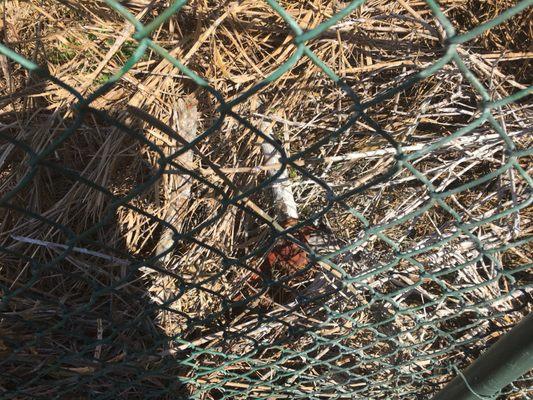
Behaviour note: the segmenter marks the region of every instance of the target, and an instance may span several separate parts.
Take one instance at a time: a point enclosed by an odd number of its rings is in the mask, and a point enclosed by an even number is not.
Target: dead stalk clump
[[[261,146],[265,139],[236,117],[221,118],[218,100],[151,49],[115,85],[91,104],[95,111],[82,114],[72,106],[77,99],[64,88],[31,73],[5,56],[0,56],[0,198],[9,194],[9,200],[0,206],[0,292],[5,300],[0,315],[0,354],[7,357],[0,374],[0,393],[18,389],[22,397],[86,398],[88,392],[103,396],[111,391],[117,398],[175,398],[176,393],[193,393],[200,398],[267,398],[271,395],[364,398],[430,396],[451,378],[449,365],[465,366],[531,309],[530,246],[522,241],[531,235],[531,211],[527,207],[499,217],[500,212],[526,203],[532,192],[524,173],[532,172],[529,156],[517,157],[518,166],[443,199],[456,214],[431,201],[429,186],[405,167],[376,182],[395,165],[393,140],[408,155],[447,137],[480,116],[481,95],[454,63],[448,63],[437,73],[369,107],[347,130],[337,132],[354,114],[354,100],[307,57],[300,58],[283,76],[234,106],[233,111],[254,126],[268,131],[289,156],[299,155],[285,173],[301,221],[314,220],[322,234],[312,249],[324,257],[346,246],[347,251],[325,260],[298,278],[298,296],[286,302],[270,300],[257,279],[266,251],[275,245],[273,225],[279,222],[268,179],[281,164],[267,160]],[[204,79],[228,101],[234,100],[289,61],[296,51],[288,25],[265,2],[197,0],[188,5],[153,32],[153,40]],[[87,97],[122,67],[136,50],[133,27],[102,1],[11,1],[3,3],[0,31],[2,43],[40,66]],[[366,104],[444,56],[443,29],[423,0],[390,2],[370,0],[306,45]],[[411,161],[437,192],[452,190],[501,168],[507,161],[503,131],[520,151],[531,147],[532,104],[528,98],[491,110],[502,131],[487,123]],[[458,55],[496,101],[531,85],[531,8],[459,47]],[[443,11],[461,34],[513,7],[514,1],[440,1]],[[284,1],[280,3],[302,28],[311,30],[343,8],[342,2],[316,0],[308,2]],[[148,22],[169,6],[166,1],[123,1],[140,22]],[[190,122],[179,113],[185,99],[194,99],[194,118]],[[329,260],[340,266],[352,280],[344,289]],[[512,398],[528,389],[527,377],[514,384]],[[463,225],[485,219],[491,221],[462,231],[456,217]],[[511,242],[522,244],[496,252],[488,252]],[[182,151],[171,163],[160,163],[163,158]],[[208,130],[193,147],[182,147]],[[37,157],[58,141],[62,142],[42,158]],[[374,226],[384,226],[378,233],[366,234]],[[172,228],[182,235],[172,239]],[[237,203],[229,200],[245,193]],[[390,392],[393,380],[398,392]]]

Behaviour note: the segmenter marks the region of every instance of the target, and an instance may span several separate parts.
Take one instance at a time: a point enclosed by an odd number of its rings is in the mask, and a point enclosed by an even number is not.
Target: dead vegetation
[[[452,63],[400,92],[374,103],[376,98],[438,60],[445,52],[442,27],[423,0],[369,1],[307,45],[368,106],[366,114],[341,133],[338,128],[354,121],[354,100],[307,57],[300,58],[286,73],[232,108],[236,115],[256,126],[268,127],[293,161],[288,173],[301,220],[319,224],[322,242],[311,248],[326,258],[299,274],[292,301],[274,303],[256,278],[265,254],[276,238],[268,169],[261,147],[263,139],[240,119],[222,114],[217,99],[150,48],[114,87],[91,104],[93,111],[82,113],[71,107],[76,97],[65,89],[30,72],[4,56],[0,57],[0,286],[3,299],[0,324],[0,392],[8,398],[173,398],[186,393],[202,399],[237,398],[427,398],[453,376],[452,364],[463,368],[530,310],[531,212],[527,206],[531,199],[530,156],[522,152],[515,165],[470,188],[462,186],[499,170],[509,162],[505,141],[488,121],[450,142],[439,142],[479,118],[482,98],[470,80]],[[296,51],[291,30],[267,3],[249,0],[234,2],[196,0],[187,5],[154,32],[152,40],[206,80],[229,103],[290,60]],[[3,44],[48,69],[50,73],[87,97],[119,70],[136,50],[133,27],[102,1],[11,1],[4,2],[0,33]],[[531,12],[531,8],[459,47],[457,53],[494,100],[503,99],[531,85]],[[517,1],[441,0],[440,5],[460,34],[495,17]],[[164,179],[158,161],[182,146],[167,128],[181,130],[175,118],[181,98],[197,98],[199,141],[183,160],[165,167]],[[495,120],[519,150],[531,149],[531,102],[525,98],[491,110]],[[337,1],[316,0],[308,2],[284,1],[280,3],[304,30],[314,28],[346,5]],[[169,200],[182,186],[186,175],[190,194],[178,211],[182,218],[174,227],[184,233],[163,262],[153,260],[174,202]],[[166,1],[135,0],[124,3],[141,22],[148,22],[169,5]],[[395,144],[400,144],[407,156],[438,142],[434,149],[411,160],[411,168],[396,169]],[[532,384],[526,378],[515,384],[507,398],[521,398]],[[327,263],[339,264],[350,279],[343,289]],[[430,194],[458,189],[439,203]],[[62,141],[43,157],[38,157],[57,141]],[[229,200],[245,193],[239,202]]]

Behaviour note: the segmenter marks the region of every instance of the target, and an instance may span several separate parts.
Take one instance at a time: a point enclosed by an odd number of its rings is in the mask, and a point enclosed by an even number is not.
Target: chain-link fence
[[[109,13],[118,13],[134,27],[133,37],[137,42],[116,74],[106,76],[92,92],[62,78],[1,43],[0,53],[31,73],[31,78],[61,91],[67,105],[59,126],[44,128],[53,133],[41,141],[30,131],[13,131],[16,122],[2,122],[0,250],[2,306],[0,328],[0,392],[5,399],[42,398],[196,398],[417,399],[430,398],[531,309],[530,206],[532,181],[528,173],[531,152],[527,137],[530,127],[516,115],[520,107],[527,114],[531,88],[517,82],[507,96],[496,95],[473,71],[463,45],[529,9],[533,1],[522,1],[459,35],[437,1],[422,1],[436,26],[422,25],[435,35],[438,54],[418,72],[391,80],[391,85],[365,100],[312,49],[318,39],[335,31],[363,5],[361,0],[333,8],[334,14],[307,30],[276,0],[266,1],[291,32],[290,54],[280,66],[229,100],[154,38],[165,24],[180,14],[187,1],[176,1],[146,22],[120,1],[106,0]],[[290,155],[277,125],[281,119],[260,96],[272,84],[284,80],[303,59],[311,62],[349,104],[333,129],[324,129],[309,142],[295,141]],[[423,83],[450,68],[473,93],[454,95],[452,101],[476,103],[462,122],[454,121],[429,139],[419,136],[409,145],[373,118],[374,109]],[[141,107],[129,107],[128,112],[102,109],[96,104],[124,80],[149,53],[158,55],[163,63],[173,66],[197,93],[177,100],[167,124]],[[246,151],[264,161],[258,165],[228,153],[226,159],[238,158],[242,165],[230,168],[214,158],[213,138],[228,129],[229,120],[258,145]],[[103,128],[119,145],[115,151],[86,148],[98,155],[96,163],[72,167],[85,155],[75,152],[75,143],[99,135]],[[114,185],[94,172],[112,160],[119,164],[125,146],[134,146],[144,172],[131,181],[128,163],[120,164]],[[502,398],[528,398],[532,377],[524,376],[502,391]],[[364,137],[377,146],[338,153],[320,153],[354,138]],[[422,124],[431,124],[431,113],[422,112],[409,126],[409,136]],[[214,101],[212,120],[203,117],[202,101]],[[139,216],[118,233],[112,228],[132,214]],[[151,208],[146,193],[159,193],[159,208]],[[295,127],[303,137],[317,120]],[[250,174],[258,179],[242,184],[237,174]],[[373,164],[363,173],[358,169],[360,160]],[[336,175],[348,176],[341,186],[331,180]],[[412,18],[423,17],[407,4]],[[160,132],[156,140],[147,135],[147,130]],[[40,185],[59,190],[39,193]],[[253,113],[241,111],[251,101]],[[42,211],[43,201],[55,205]],[[224,15],[232,15],[233,2]],[[200,119],[206,128],[199,132]]]

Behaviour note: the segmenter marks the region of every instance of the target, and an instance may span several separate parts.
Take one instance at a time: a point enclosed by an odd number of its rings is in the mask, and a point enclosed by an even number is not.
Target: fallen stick
[[[120,266],[126,266],[131,264],[130,261],[112,256],[91,250],[83,248],[77,247],[72,247],[71,251],[83,254],[92,256],[114,262],[115,263]],[[24,243],[37,245],[52,249],[60,249],[65,250],[69,249],[69,246],[63,244],[55,243],[27,237],[22,236],[12,235],[11,238],[17,241]]]
[[[274,198],[274,203],[276,211],[281,221],[285,221],[291,218],[297,220],[299,216],[291,185],[287,165],[282,172],[271,184]],[[265,163],[270,176],[274,176],[282,166],[280,162],[281,154],[270,142],[264,141],[261,145],[262,152],[266,161]],[[272,134],[271,124],[267,122],[261,122],[259,129],[273,141],[276,141]]]
[[[188,201],[191,195],[191,189],[192,181],[190,176],[174,174],[165,174],[162,179],[164,188],[166,201],[166,209],[163,219],[175,229],[179,232],[182,227],[186,209],[185,205]],[[174,130],[178,132],[185,141],[190,142],[196,137],[198,124],[197,100],[192,97],[183,99],[179,99],[173,116],[174,122]],[[172,229],[165,229],[160,237],[155,254],[159,255],[166,253],[159,261],[163,265],[167,264],[171,256],[170,250],[174,244]],[[191,165],[193,161],[193,152],[190,150],[180,155],[176,158],[177,162],[182,165]],[[173,145],[164,149],[167,156],[175,153],[178,149],[178,143],[172,139]]]
[[[296,203],[294,197],[287,168],[286,168],[271,185],[274,198],[275,211],[283,225],[292,225],[298,221],[299,216]],[[261,144],[261,148],[266,160],[266,166],[278,165],[282,165],[279,161],[281,157],[280,152],[270,143],[265,141]],[[318,261],[316,264],[342,282],[343,278],[342,274],[330,265],[322,261]],[[271,125],[267,122],[262,122],[259,127],[264,134],[274,141],[277,140],[273,137]],[[347,283],[346,287],[355,295],[358,293],[353,285]],[[318,278],[320,285],[317,281],[317,286],[322,286],[326,283],[322,279]],[[268,169],[269,174],[272,176],[277,172],[273,169]]]
[[[351,152],[343,155],[335,156],[311,158],[304,160],[296,160],[292,162],[298,166],[304,166],[308,164],[345,162],[397,154],[397,150],[391,146],[386,148],[366,150],[366,151]],[[458,147],[480,143],[486,144],[488,140],[502,139],[499,134],[477,134],[469,136],[463,136],[449,142],[434,150],[434,152],[446,150],[447,152],[453,147]],[[226,173],[259,173],[265,171],[271,172],[280,169],[283,164],[279,162],[279,155],[277,156],[278,163],[273,159],[263,165],[252,167],[244,167],[220,168],[220,171]],[[401,147],[404,153],[412,152],[421,150],[435,143],[431,142]],[[520,133],[513,133],[508,136],[516,136]],[[273,146],[269,144],[274,150]]]

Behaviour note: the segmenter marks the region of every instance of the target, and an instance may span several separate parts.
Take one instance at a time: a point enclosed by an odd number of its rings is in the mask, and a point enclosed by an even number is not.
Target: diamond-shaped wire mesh
[[[38,148],[0,128],[4,148],[22,154],[23,167],[9,173],[17,181],[0,198],[5,227],[13,220],[43,235],[19,237],[16,227],[3,231],[0,251],[2,318],[0,325],[0,392],[3,398],[196,398],[200,399],[279,398],[423,399],[431,397],[484,349],[528,313],[531,302],[529,229],[504,231],[499,225],[527,224],[532,182],[526,164],[532,148],[519,148],[499,117],[501,109],[530,95],[533,88],[525,87],[496,100],[465,62],[460,46],[531,7],[533,1],[523,0],[492,19],[458,35],[436,0],[424,1],[442,30],[442,49],[421,71],[397,80],[371,96],[362,96],[313,51],[313,44],[363,5],[364,0],[353,1],[307,31],[278,1],[266,0],[292,33],[291,55],[261,80],[229,99],[153,38],[159,29],[187,5],[187,0],[176,1],[152,19],[141,23],[121,1],[106,0],[110,12],[117,12],[134,27],[135,46],[130,45],[127,60],[116,74],[107,76],[94,91],[81,90],[0,43],[0,53],[63,92],[71,107],[69,120]],[[193,138],[184,138],[182,130],[167,126],[147,110],[132,109],[133,115],[179,144],[171,149],[151,139],[133,121],[114,110],[101,110],[96,104],[150,53],[159,55],[203,92],[204,101],[214,103],[209,127]],[[342,116],[319,139],[289,154],[260,116],[272,117],[266,104],[257,104],[255,115],[240,112],[244,103],[257,101],[259,94],[284,78],[304,59],[309,60],[342,96]],[[372,113],[383,102],[412,89],[451,65],[468,84],[479,104],[467,120],[436,140],[406,147]],[[110,128],[115,141],[124,146],[138,146],[153,154],[142,181],[129,182],[124,169],[124,190],[111,189],[100,176],[90,175],[94,165],[76,171],[64,161],[62,147],[82,139],[95,120]],[[247,164],[242,168],[262,178],[246,185],[212,159],[205,141],[214,140],[230,120],[257,143],[269,144],[281,156],[274,170]],[[142,202],[142,197],[172,174],[193,185],[191,197],[209,193],[209,198],[198,200],[198,207],[210,207],[211,214],[193,224],[179,226]],[[26,191],[41,180],[63,180],[68,190],[100,196],[103,204],[69,205],[82,211],[101,207],[82,229],[62,221],[57,212],[42,213]],[[387,159],[365,179],[331,166],[334,156],[315,163],[323,149],[364,127],[378,146],[360,157]],[[287,172],[320,193],[306,203],[296,224],[285,225],[257,199],[268,197],[273,184]],[[150,254],[126,250],[104,234],[120,213],[137,215],[152,230],[144,240],[154,246],[164,230],[172,231],[172,246]],[[481,149],[488,142],[499,147],[498,168],[485,167],[481,150],[471,176],[438,170],[439,163],[463,143],[475,144],[468,149]],[[319,224],[334,217],[340,231],[349,226],[359,234],[336,241],[334,248],[318,249],[301,234],[307,227],[330,236]],[[258,232],[234,239],[243,242],[230,253],[208,240],[216,224],[227,220],[228,237],[245,221]],[[275,273],[271,256],[282,252],[280,244],[306,256],[298,269]],[[503,398],[527,396],[532,380],[526,375],[502,391]],[[357,200],[374,188],[382,188],[371,206],[361,207]],[[349,186],[332,185],[328,173],[345,176]],[[489,185],[512,186],[520,180],[523,190],[517,194],[508,188],[489,189]],[[197,249],[177,261],[175,254],[185,245]],[[406,190],[402,182],[418,189],[416,197]],[[316,121],[310,121],[300,133],[304,136]],[[67,274],[71,286],[59,288]],[[375,214],[382,206],[393,214]],[[144,244],[127,242],[130,250]],[[433,166],[421,161],[434,156]],[[182,157],[195,153],[187,163]],[[77,292],[90,294],[76,299]],[[386,206],[394,200],[400,207]],[[189,265],[202,265],[193,272]]]

